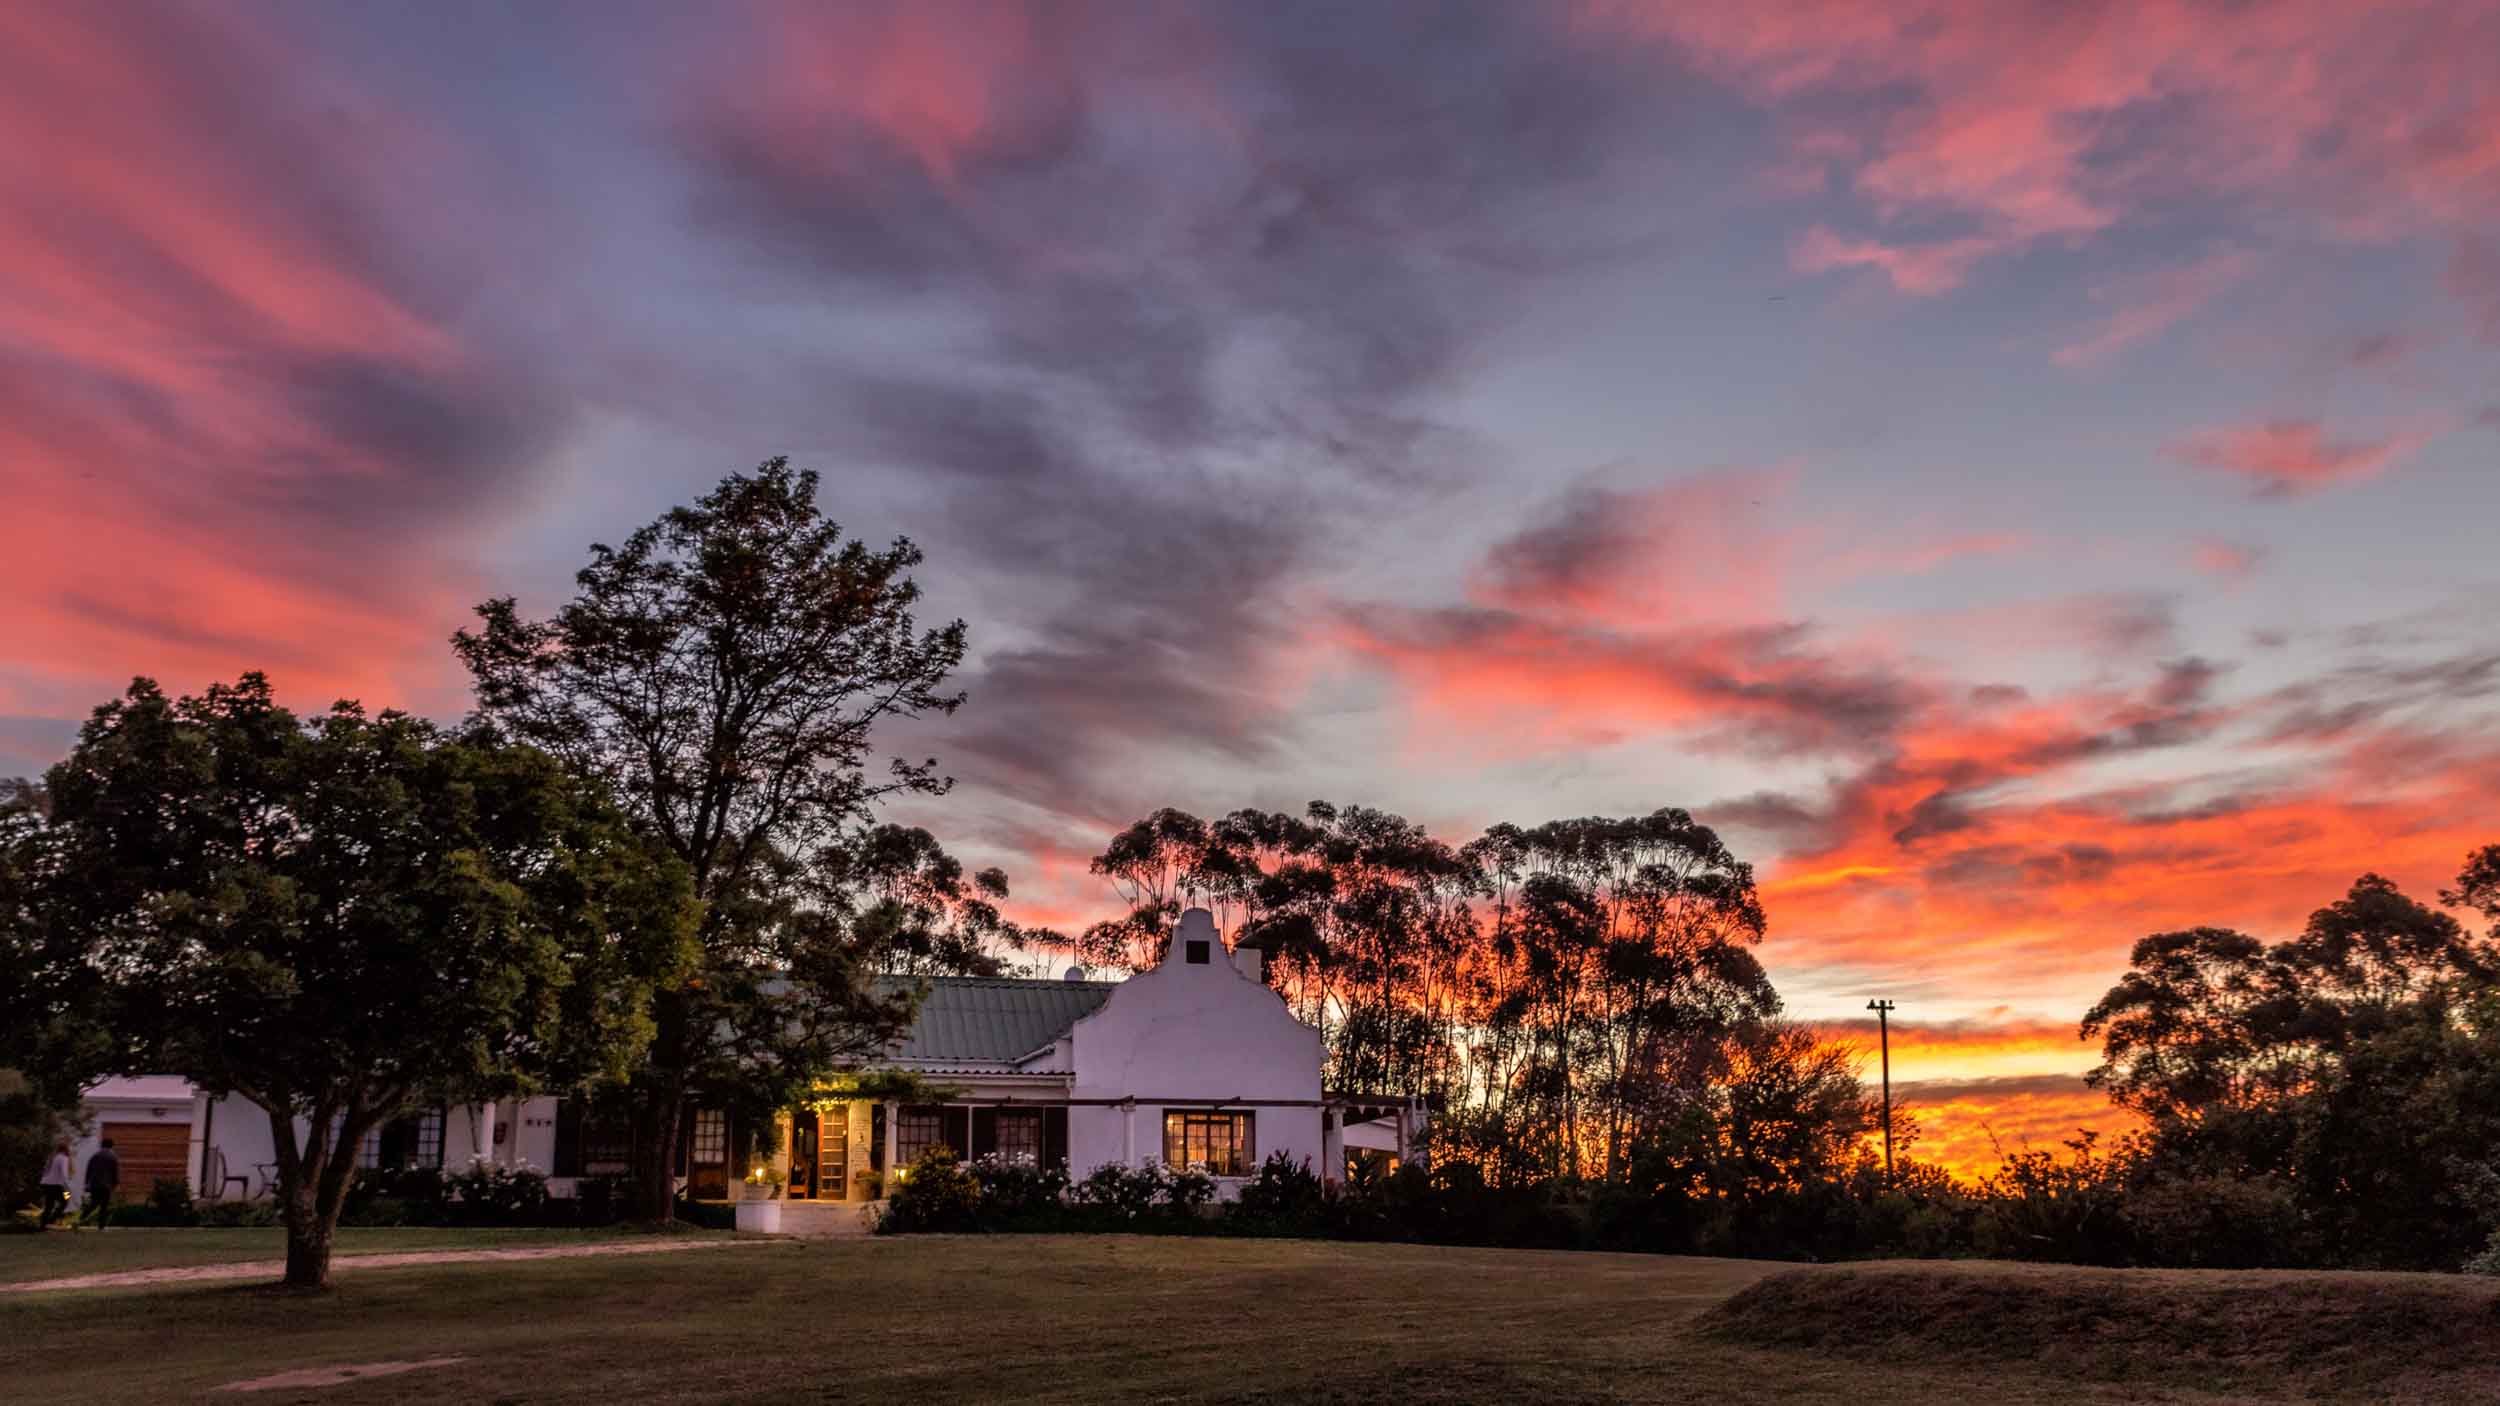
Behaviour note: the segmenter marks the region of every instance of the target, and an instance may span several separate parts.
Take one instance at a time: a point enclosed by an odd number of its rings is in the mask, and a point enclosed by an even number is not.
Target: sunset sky
[[[2146,931],[2212,922],[2279,937],[2369,868],[2427,898],[2500,818],[2500,3],[2023,3],[1090,5],[166,4],[0,5],[0,773],[40,770],[134,673],[186,691],[260,667],[300,706],[345,696],[452,717],[466,699],[446,638],[485,595],[557,603],[585,551],[775,452],[824,472],[827,507],[854,533],[922,542],[933,611],[971,624],[967,707],[894,745],[939,754],[960,788],[912,817],[1013,878],[1021,917],[1076,924],[1116,906],[1082,861],[1144,811],[1361,802],[1465,840],[1490,823],[1689,807],[1759,865],[1772,925],[1761,955],[1797,1015],[1851,1023],[1875,994],[1900,1002],[1894,1063],[1949,1157],[2111,1119],[2073,1076],[2094,1062],[2073,1027]]]

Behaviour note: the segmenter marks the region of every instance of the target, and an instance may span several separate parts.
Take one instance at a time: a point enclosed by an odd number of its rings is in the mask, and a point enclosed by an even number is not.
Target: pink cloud
[[[43,137],[0,146],[0,350],[0,457],[13,549],[0,568],[0,626],[9,668],[61,713],[82,712],[143,672],[182,690],[249,668],[267,669],[293,701],[320,705],[345,694],[418,707],[457,704],[442,639],[478,594],[431,548],[494,505],[539,441],[537,386],[454,329],[468,294],[456,233],[430,240],[425,260],[403,259],[414,212],[439,207],[447,157],[433,127],[324,85],[284,32],[223,11],[169,10],[142,19],[110,6],[47,13],[0,7],[0,129]]]
[[[1807,232],[1791,249],[1791,263],[1799,272],[1814,273],[1861,267],[1881,270],[1900,293],[1925,297],[1949,291],[1961,283],[1971,265],[2001,248],[1999,241],[1973,237],[1923,244],[1889,244],[1876,240],[1852,240],[1819,226]]]
[[[2190,558],[2196,569],[2217,578],[2235,581],[2251,575],[2263,561],[2265,554],[2263,548],[2212,538],[2202,538],[2193,544]]]
[[[2101,284],[2090,292],[2094,301],[2112,304],[2113,309],[2082,337],[2059,348],[2051,357],[2060,366],[2077,367],[2095,364],[2128,347],[2168,330],[2245,277],[2256,260],[2243,251],[2228,251],[2183,266]]]
[[[1799,553],[1795,534],[1774,527],[1795,474],[1782,470],[1727,470],[1671,480],[1652,489],[1628,491],[1586,487],[1566,495],[1554,513],[1499,543],[1469,580],[1469,597],[1481,605],[1524,614],[1603,622],[1631,630],[1682,627],[1700,620],[1755,619],[1778,608],[1784,576]]]
[[[2049,241],[2075,242],[2186,201],[2260,195],[2329,239],[2383,239],[2476,225],[2500,206],[2500,6],[2408,0],[2376,5],[2310,0],[2239,6],[2163,0],[2118,6],[2047,0],[1811,0],[1713,7],[1657,0],[1586,0],[1574,13],[1593,43],[1648,37],[1777,111],[1787,188],[1821,190],[1796,168],[1816,168],[1858,194],[1885,227],[1976,226],[1944,247],[1892,238],[1816,240],[1803,263],[1884,268],[1906,292],[1947,289],[1979,259]]]
[[[2332,440],[2316,420],[2280,419],[2257,424],[2203,430],[2173,445],[2170,452],[2180,461],[2237,475],[2250,480],[2261,496],[2295,496],[2335,484],[2378,476],[2420,443],[2421,435],[2399,435],[2373,440]]]

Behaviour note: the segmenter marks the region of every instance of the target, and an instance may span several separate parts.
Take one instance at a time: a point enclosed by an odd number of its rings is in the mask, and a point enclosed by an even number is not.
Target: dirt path
[[[421,1251],[340,1255],[333,1260],[333,1271],[441,1264],[661,1253],[779,1243],[760,1239],[688,1238],[618,1241],[585,1245],[510,1249]],[[257,1260],[206,1265],[99,1273],[37,1281],[0,1284],[0,1294],[129,1287],[188,1282],[283,1277],[284,1260]]]

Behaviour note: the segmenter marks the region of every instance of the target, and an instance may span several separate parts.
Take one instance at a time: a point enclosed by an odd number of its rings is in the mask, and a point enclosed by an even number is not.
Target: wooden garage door
[[[117,1201],[145,1201],[158,1179],[187,1179],[190,1125],[182,1123],[153,1123],[105,1122],[101,1134],[113,1139],[121,1167]]]

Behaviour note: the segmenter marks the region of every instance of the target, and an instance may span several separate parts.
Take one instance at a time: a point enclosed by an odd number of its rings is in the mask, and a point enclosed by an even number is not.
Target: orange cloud
[[[1821,786],[1696,807],[1704,819],[1770,838],[1776,856],[1760,867],[1777,968],[1883,969],[1902,981],[1939,979],[2080,1006],[2122,972],[2127,945],[2147,932],[2213,922],[2282,934],[2371,868],[2429,895],[2486,834],[2500,795],[2500,739],[2475,710],[2489,688],[2487,660],[2357,660],[2291,686],[2233,696],[2227,666],[2175,654],[2168,613],[2122,602],[2052,601],[1874,621],[1851,632],[1742,616],[1688,628],[1667,610],[1644,622],[1606,563],[1642,563],[1642,515],[1616,505],[1600,552],[1557,551],[1583,539],[1535,525],[1493,551],[1496,604],[1456,610],[1339,609],[1316,628],[1332,646],[1397,683],[1433,749],[1461,736],[1509,756],[1533,755],[1641,735],[1825,769]],[[1959,634],[1989,659],[2039,648],[2093,664],[2087,682],[2047,690],[1957,678],[1916,651]],[[1577,563],[1544,592],[1520,563],[1554,556]],[[2047,1068],[2028,1062],[1995,1072],[2045,1073],[2091,1062],[2070,1046]],[[1982,1059],[1932,1069],[1962,1076],[1987,1067]]]
[[[1325,629],[1330,645],[1393,673],[1425,711],[1502,741],[1503,749],[1589,740],[1590,730],[1625,727],[1724,731],[1728,744],[1756,751],[1849,750],[1881,738],[1912,703],[1912,687],[1873,663],[1861,666],[1809,647],[1812,635],[1801,627],[1766,626],[1628,636],[1485,611],[1395,611],[1378,607],[1344,613]],[[1527,721],[1545,730],[1523,738],[1509,730]]]
[[[2237,475],[2252,481],[2258,493],[2267,496],[2294,496],[2333,484],[2371,478],[2383,472],[2422,442],[2417,435],[2400,435],[2371,440],[2330,440],[2317,420],[2286,419],[2198,432],[2172,446],[2171,453],[2183,462]]]

